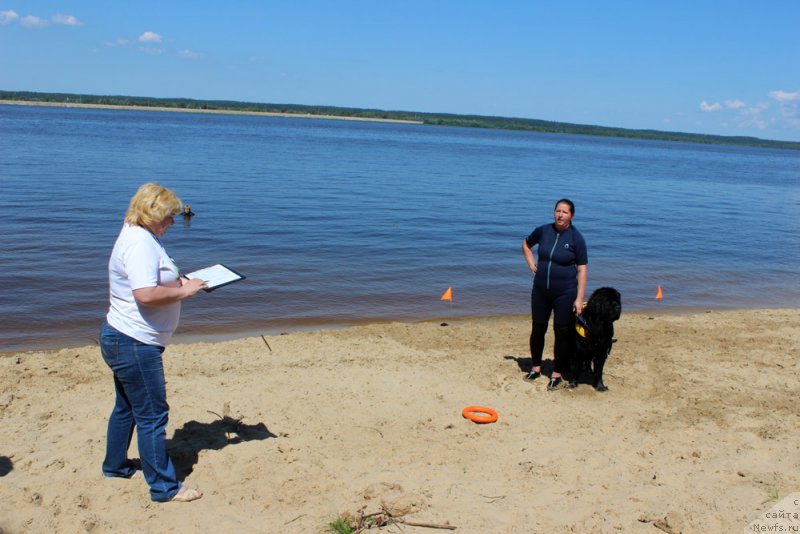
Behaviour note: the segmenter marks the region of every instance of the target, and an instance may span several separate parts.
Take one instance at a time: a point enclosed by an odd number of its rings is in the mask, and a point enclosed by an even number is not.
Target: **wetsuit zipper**
[[[550,274],[553,260],[553,256],[554,252],[559,240],[560,234],[557,233],[555,242],[550,252],[550,259],[548,263],[547,277],[546,288],[550,290]]]

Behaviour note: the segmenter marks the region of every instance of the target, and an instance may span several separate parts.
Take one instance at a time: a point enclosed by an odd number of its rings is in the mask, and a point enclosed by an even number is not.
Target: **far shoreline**
[[[250,102],[230,100],[211,100],[184,98],[165,98],[117,95],[101,95],[0,90],[0,104],[76,108],[170,111],[264,116],[332,119],[358,121],[519,131],[548,134],[559,134],[726,146],[791,150],[800,150],[800,141],[768,139],[740,135],[736,136],[647,129],[637,129],[562,122],[530,118],[378,109],[334,106],[330,105],[283,104]]]
[[[249,111],[213,109],[181,108],[177,107],[97,104],[91,104],[67,102],[49,102],[6,100],[0,99],[0,105],[8,105],[42,107],[91,109],[170,112],[230,115],[257,116],[312,119],[336,120],[406,124],[423,125],[424,121],[418,121],[397,119],[310,114]]]

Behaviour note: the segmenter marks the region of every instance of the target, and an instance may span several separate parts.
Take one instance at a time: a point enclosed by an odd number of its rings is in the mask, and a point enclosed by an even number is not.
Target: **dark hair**
[[[564,203],[568,205],[570,209],[571,214],[574,216],[575,211],[575,207],[573,202],[571,200],[564,198],[562,198],[555,203],[554,210],[555,210],[559,204]]]

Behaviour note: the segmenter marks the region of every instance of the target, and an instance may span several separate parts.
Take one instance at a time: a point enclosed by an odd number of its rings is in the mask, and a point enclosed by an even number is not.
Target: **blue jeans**
[[[164,347],[144,344],[118,331],[105,322],[101,328],[100,343],[102,357],[113,372],[116,394],[116,402],[108,422],[106,455],[102,468],[105,476],[128,478],[134,474],[135,467],[127,455],[134,428],[137,428],[137,441],[144,477],[150,487],[151,500],[159,502],[168,501],[177,493],[181,486],[166,448],[166,431],[169,407],[167,403],[162,357]]]

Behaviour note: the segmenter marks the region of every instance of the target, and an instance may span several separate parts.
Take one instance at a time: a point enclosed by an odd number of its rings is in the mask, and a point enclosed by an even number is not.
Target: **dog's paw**
[[[603,382],[599,382],[595,387],[595,389],[599,392],[604,392],[608,391],[608,389]]]

